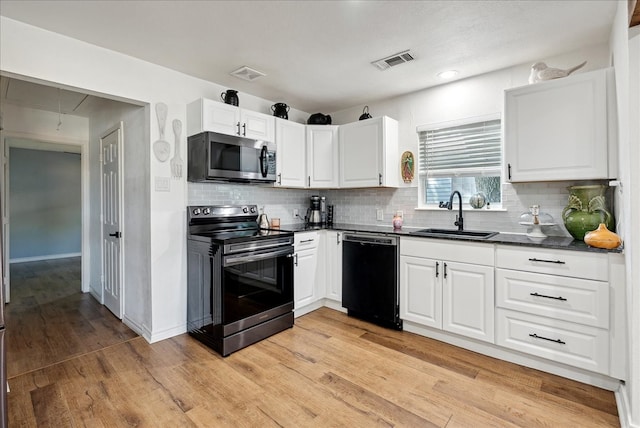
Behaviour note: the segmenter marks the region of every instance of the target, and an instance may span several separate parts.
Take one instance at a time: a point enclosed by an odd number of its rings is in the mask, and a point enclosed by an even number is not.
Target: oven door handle
[[[230,255],[224,257],[223,267],[231,266],[244,263],[248,263],[267,259],[276,258],[281,256],[285,256],[294,252],[293,246],[287,246],[289,247],[273,250],[269,250],[262,252],[253,252],[244,254]]]

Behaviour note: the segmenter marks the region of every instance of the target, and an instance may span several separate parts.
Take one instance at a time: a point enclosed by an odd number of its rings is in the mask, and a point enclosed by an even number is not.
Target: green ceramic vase
[[[586,185],[582,186],[572,186],[568,187],[570,194],[568,201],[568,205],[563,209],[562,216],[567,231],[577,240],[583,240],[586,233],[597,229],[600,223],[604,223],[609,230],[613,231],[615,226],[614,220],[607,208],[607,202],[605,196],[607,186],[603,185]]]

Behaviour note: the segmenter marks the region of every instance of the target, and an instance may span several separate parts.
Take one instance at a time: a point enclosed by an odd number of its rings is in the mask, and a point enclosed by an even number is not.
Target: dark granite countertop
[[[395,229],[391,226],[368,225],[337,223],[332,225],[312,226],[308,226],[301,223],[299,224],[282,225],[280,229],[295,232],[300,232],[318,230],[332,230],[350,232],[364,232],[416,237],[424,239],[440,239],[462,241],[469,241],[521,246],[557,249],[578,251],[597,252],[603,253],[614,252],[619,253],[623,251],[623,246],[610,250],[590,247],[583,242],[574,239],[570,237],[549,236],[541,240],[534,240],[528,237],[524,234],[510,233],[499,233],[487,239],[480,239],[472,237],[462,236],[450,236],[424,237],[411,234],[426,227],[404,227],[401,229]]]

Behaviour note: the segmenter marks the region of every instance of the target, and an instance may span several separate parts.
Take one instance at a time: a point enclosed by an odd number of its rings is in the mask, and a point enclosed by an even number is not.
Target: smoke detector
[[[410,50],[404,51],[379,60],[370,63],[382,71],[395,66],[414,60],[414,57]]]
[[[261,77],[266,76],[266,74],[246,66],[240,68],[231,72],[231,75],[244,80],[252,81]]]

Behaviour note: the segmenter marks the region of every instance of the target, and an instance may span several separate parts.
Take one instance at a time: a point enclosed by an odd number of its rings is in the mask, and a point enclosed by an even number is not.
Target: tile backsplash
[[[257,185],[204,183],[188,183],[188,205],[209,204],[215,205],[232,204],[257,204],[260,208],[264,207],[269,218],[279,217],[283,225],[302,222],[302,219],[292,217],[294,209],[298,209],[303,218],[309,205],[309,197],[316,194],[326,196],[328,205],[335,205],[334,218],[335,223],[352,223],[378,225],[390,225],[396,210],[402,210],[404,214],[404,226],[409,227],[440,227],[453,228],[455,217],[455,202],[453,211],[443,210],[416,210],[418,196],[416,187],[392,189],[386,188],[317,190],[275,188]],[[562,223],[561,214],[569,195],[568,186],[580,184],[601,184],[604,182],[538,182],[531,183],[503,184],[502,210],[464,210],[465,229],[474,230],[494,230],[502,232],[525,233],[527,228],[518,224],[520,215],[534,204],[540,205],[540,211],[551,214],[557,226],[543,228],[545,234],[559,236],[569,236]],[[383,210],[383,221],[376,221],[376,212],[379,208]],[[613,206],[613,200],[608,202]]]

